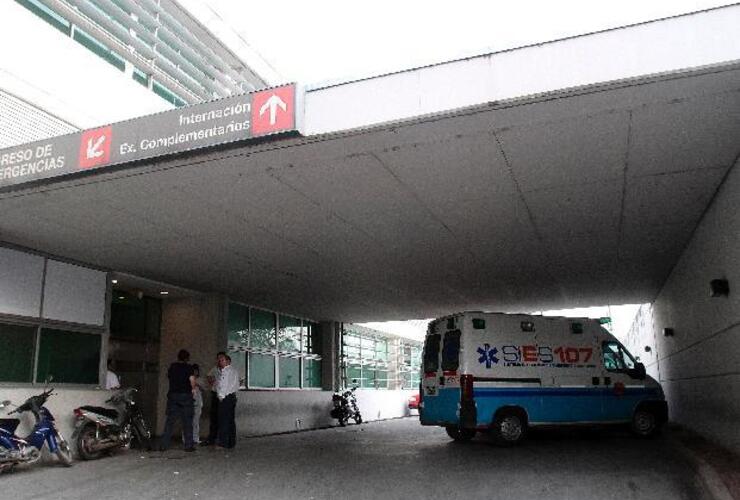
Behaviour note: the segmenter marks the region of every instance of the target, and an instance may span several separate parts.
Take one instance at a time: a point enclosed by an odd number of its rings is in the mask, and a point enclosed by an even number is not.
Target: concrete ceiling
[[[201,290],[227,293],[247,303],[316,319],[364,321],[431,317],[463,309],[520,311],[650,301],[666,279],[727,172],[740,154],[740,69],[728,67],[554,93],[342,133],[206,151],[0,196],[0,240],[97,266]]]

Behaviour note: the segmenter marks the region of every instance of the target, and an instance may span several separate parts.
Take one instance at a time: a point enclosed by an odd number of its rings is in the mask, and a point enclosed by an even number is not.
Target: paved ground
[[[601,499],[700,500],[708,497],[688,464],[665,437],[647,441],[638,440],[621,431],[537,432],[520,447],[503,449],[480,437],[467,444],[452,443],[442,429],[421,427],[414,417],[348,427],[240,440],[233,452],[202,448],[190,455],[180,451],[141,453],[133,450],[93,462],[78,462],[70,469],[50,464],[40,464],[0,476],[0,497],[11,499],[164,499],[169,498],[244,499],[383,499]]]

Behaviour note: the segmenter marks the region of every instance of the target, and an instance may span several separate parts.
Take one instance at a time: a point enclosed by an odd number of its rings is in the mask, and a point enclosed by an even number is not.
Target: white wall
[[[328,415],[332,408],[332,391],[243,391],[238,393],[238,398],[236,414],[238,436],[249,435],[260,435],[324,427],[337,425],[337,421]],[[364,421],[369,421],[408,416],[407,401],[416,391],[357,390],[358,404]]]
[[[640,338],[647,345],[655,345],[657,359],[650,368],[651,372],[658,373],[669,403],[670,418],[739,453],[740,449],[740,370],[737,363],[740,358],[740,208],[740,163],[736,163],[721,187],[676,266],[651,307],[652,324],[636,325],[636,329],[642,332]],[[710,280],[721,278],[729,280],[730,292],[729,297],[710,297],[709,286]],[[662,330],[667,327],[673,328],[675,333],[673,337],[665,337]]]
[[[740,5],[733,6],[659,21],[469,58],[359,81],[313,89],[306,94],[305,109],[306,116],[305,131],[307,135],[327,133],[420,116],[563,89],[724,63],[740,59]]]
[[[40,309],[44,268],[44,258],[14,250],[0,247],[0,313],[3,314],[34,317],[39,317]]]

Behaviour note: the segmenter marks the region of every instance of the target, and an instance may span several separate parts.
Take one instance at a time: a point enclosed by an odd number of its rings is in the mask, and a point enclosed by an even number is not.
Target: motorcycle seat
[[[81,406],[80,409],[101,415],[114,420],[118,418],[118,411],[114,409],[92,406]]]
[[[13,434],[14,434],[20,422],[20,419],[14,418],[0,418],[0,427],[4,429]]]

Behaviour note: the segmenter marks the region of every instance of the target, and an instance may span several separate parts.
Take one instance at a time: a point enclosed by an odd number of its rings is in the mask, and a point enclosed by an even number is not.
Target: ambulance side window
[[[450,371],[457,370],[459,366],[460,338],[461,334],[460,330],[454,330],[456,331],[446,332],[444,340],[442,354],[442,369],[445,371]]]
[[[630,354],[617,342],[612,341],[602,343],[603,359],[605,369],[611,371],[625,371],[635,368],[635,363]]]
[[[441,336],[438,334],[435,334],[427,336],[424,351],[424,372],[437,372],[439,365],[439,351]]]

